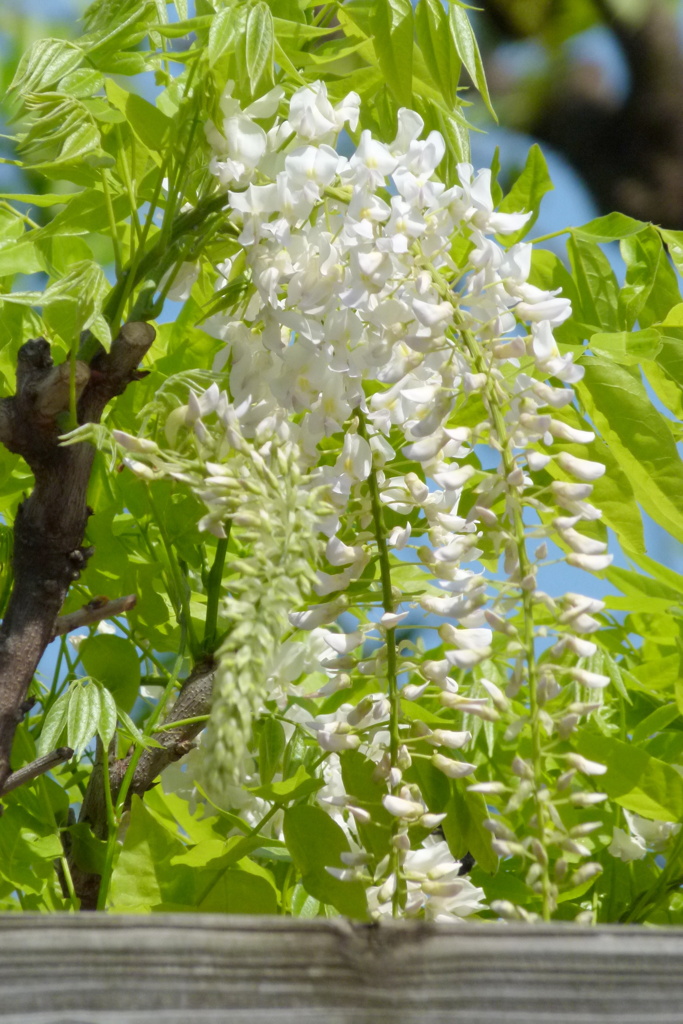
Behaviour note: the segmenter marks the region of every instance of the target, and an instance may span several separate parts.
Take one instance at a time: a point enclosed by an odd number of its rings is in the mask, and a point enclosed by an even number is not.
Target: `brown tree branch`
[[[120,615],[132,609],[136,605],[137,597],[133,594],[109,601],[99,599],[95,599],[74,612],[57,618],[54,629],[54,636],[62,636],[79,627],[93,624],[100,621]]]
[[[22,717],[21,708],[38,663],[46,647],[55,634],[55,622],[71,583],[78,578],[92,551],[81,546],[89,514],[86,495],[95,449],[87,442],[67,447],[60,446],[61,416],[69,408],[69,392],[63,367],[54,367],[48,342],[42,337],[25,343],[18,353],[16,395],[0,401],[0,440],[9,450],[22,456],[35,474],[35,486],[29,497],[19,507],[14,525],[13,588],[0,632],[0,792],[11,772],[10,757],[15,730]],[[127,323],[121,330],[108,353],[99,350],[89,365],[77,364],[76,375],[78,423],[98,422],[107,403],[143,374],[136,368],[154,340],[155,330],[147,323]]]
[[[47,772],[72,758],[74,751],[68,747],[60,747],[20,768],[8,776],[0,792],[0,797]]]

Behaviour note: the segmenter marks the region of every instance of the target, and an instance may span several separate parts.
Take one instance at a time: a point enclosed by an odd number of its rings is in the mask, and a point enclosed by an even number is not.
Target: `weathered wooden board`
[[[405,923],[359,928],[340,921],[198,915],[111,916],[87,914],[70,916],[0,915],[0,1024],[297,1024],[451,1024],[681,1024],[683,1020],[683,931],[660,931],[632,928],[585,929],[563,926],[464,925],[444,927]]]

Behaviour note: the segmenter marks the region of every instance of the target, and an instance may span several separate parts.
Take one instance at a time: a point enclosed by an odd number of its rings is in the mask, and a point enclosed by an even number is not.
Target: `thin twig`
[[[70,747],[60,747],[20,768],[8,776],[0,793],[0,797],[47,772],[53,768],[71,759],[74,752]]]
[[[76,628],[83,626],[90,625],[105,619],[112,618],[130,610],[135,606],[137,599],[136,595],[132,594],[109,601],[105,599],[96,598],[75,612],[57,618],[54,633],[55,637],[64,635]]]

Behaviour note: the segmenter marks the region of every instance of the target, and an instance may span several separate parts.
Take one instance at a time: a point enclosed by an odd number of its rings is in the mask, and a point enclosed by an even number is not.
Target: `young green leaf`
[[[373,42],[380,67],[388,85],[398,104],[409,105],[412,101],[413,25],[413,9],[410,0],[377,0],[372,26],[373,32]]]
[[[274,30],[272,13],[268,5],[262,0],[249,10],[246,23],[245,57],[246,61],[246,69],[252,96],[258,96],[272,85],[274,39]]]
[[[449,9],[449,21],[451,34],[456,50],[472,81],[479,92],[493,118],[497,121],[497,117],[492,105],[487,84],[481,55],[466,10],[457,4],[452,4]]]
[[[597,245],[572,236],[567,245],[578,300],[574,305],[574,315],[586,328],[590,328],[594,331],[617,332],[623,327],[619,313],[619,292],[617,280],[607,258]]]
[[[225,51],[234,46],[236,21],[235,12],[231,6],[219,11],[212,19],[209,30],[207,53],[210,67],[213,67],[222,56]]]
[[[116,731],[118,716],[117,708],[114,698],[111,693],[106,687],[102,686],[100,690],[101,703],[100,714],[97,730],[105,749],[107,749]]]
[[[37,746],[37,756],[43,756],[59,746],[59,743],[67,723],[67,719],[70,697],[70,692],[65,692],[52,705],[45,718]]]
[[[652,405],[639,376],[614,362],[596,356],[585,361],[585,379],[577,385],[577,390],[589,416],[608,445],[613,455],[628,477],[636,497],[647,513],[679,539],[683,541],[683,468],[671,430],[666,420]]]
[[[530,212],[531,216],[526,223],[519,231],[505,237],[506,245],[514,244],[526,235],[537,219],[543,196],[553,188],[545,159],[539,146],[535,143],[529,151],[524,169],[500,204],[500,212]]]
[[[269,716],[262,720],[260,729],[259,744],[259,773],[263,784],[266,785],[271,782],[275,773],[278,769],[286,744],[285,732],[281,722],[276,718]]]
[[[76,681],[70,689],[67,716],[67,743],[74,751],[77,758],[97,733],[100,719],[101,705],[100,689],[91,683],[86,685],[81,681]]]
[[[418,40],[427,68],[449,107],[455,104],[457,96],[457,88],[461,64],[449,28],[448,17],[440,0],[419,0],[415,12],[415,24]]]
[[[593,219],[582,226],[572,228],[571,231],[574,236],[583,240],[596,243],[606,243],[627,237],[640,231],[646,226],[644,222],[639,221],[617,212]]]
[[[64,39],[44,38],[36,41],[21,58],[14,77],[9,87],[10,94],[14,93],[25,94],[30,92],[34,93],[47,88],[57,82],[64,76],[78,68],[84,57],[82,48],[74,43]]]

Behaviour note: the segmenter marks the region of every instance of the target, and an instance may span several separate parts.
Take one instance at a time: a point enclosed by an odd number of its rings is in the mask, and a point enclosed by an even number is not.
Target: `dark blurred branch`
[[[683,57],[675,11],[663,0],[652,0],[647,14],[636,21],[621,15],[610,0],[592,0],[596,11],[611,31],[624,56],[631,80],[625,99],[611,95],[598,68],[575,63],[551,69],[539,108],[524,128],[563,153],[576,168],[604,213],[616,208],[639,219],[649,220],[683,230]],[[484,0],[484,10],[495,31],[517,39],[524,35],[523,6],[506,0]],[[547,3],[541,29],[557,9]]]

